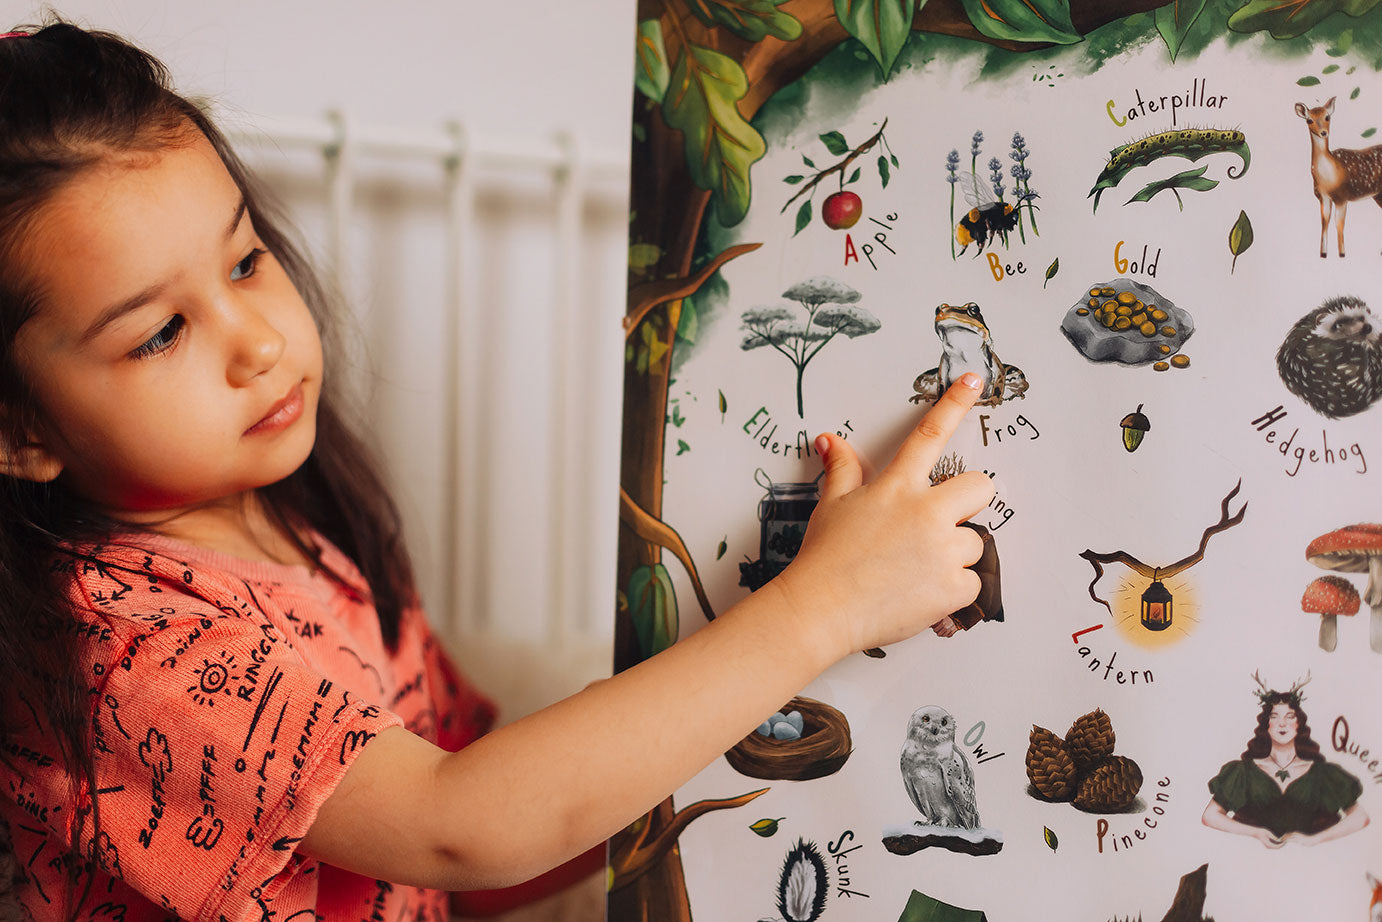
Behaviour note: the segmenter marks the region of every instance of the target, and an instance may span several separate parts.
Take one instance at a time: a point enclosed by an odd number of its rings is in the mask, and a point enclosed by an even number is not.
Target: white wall
[[[479,200],[483,231],[470,243],[478,268],[468,284],[483,304],[478,374],[487,394],[477,420],[492,487],[480,516],[478,618],[485,630],[454,639],[461,663],[505,701],[507,716],[529,710],[609,670],[615,547],[627,183],[624,173],[593,181],[587,205],[579,298],[581,348],[561,387],[554,378],[550,312],[555,293],[551,182],[547,176],[497,172],[484,182]],[[355,126],[425,135],[455,118],[480,145],[551,147],[556,131],[567,131],[585,157],[627,164],[634,0],[539,4],[355,0],[196,2],[165,0],[71,0],[50,6],[67,19],[127,36],[164,60],[183,94],[210,97],[219,120],[234,127],[281,119],[317,119],[337,109]],[[369,394],[369,435],[384,455],[402,509],[423,595],[436,623],[448,621],[443,573],[459,561],[441,559],[449,511],[443,506],[442,418],[446,355],[442,350],[445,220],[439,164],[363,158],[346,247],[345,289],[367,352],[355,373],[357,392]],[[315,253],[326,248],[326,215],[321,160],[310,154],[252,145],[244,154],[285,198]],[[588,630],[561,653],[542,640],[560,552],[576,575],[573,601]],[[564,465],[575,465],[576,510],[585,539],[561,549],[549,526]],[[0,27],[35,22],[49,4],[0,0]],[[563,391],[576,397],[565,413],[552,394]]]

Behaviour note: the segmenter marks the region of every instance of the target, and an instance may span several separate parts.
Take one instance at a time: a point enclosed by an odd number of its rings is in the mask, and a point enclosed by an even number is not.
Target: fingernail
[[[824,458],[828,452],[830,444],[828,437],[824,435],[819,435],[814,443],[817,452]]]
[[[978,390],[981,385],[981,378],[977,373],[971,372],[966,372],[959,380],[965,386],[971,389]]]

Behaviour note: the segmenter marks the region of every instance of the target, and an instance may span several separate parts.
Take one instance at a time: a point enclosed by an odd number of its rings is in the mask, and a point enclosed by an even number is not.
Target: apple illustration
[[[844,190],[833,193],[825,199],[821,211],[822,220],[830,229],[847,229],[856,224],[862,214],[862,202],[859,196],[853,192]]]

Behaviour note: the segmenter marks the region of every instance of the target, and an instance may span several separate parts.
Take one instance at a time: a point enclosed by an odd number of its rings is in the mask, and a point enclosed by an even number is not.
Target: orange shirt
[[[373,880],[300,856],[293,850],[360,750],[384,728],[399,724],[448,750],[460,749],[490,728],[494,707],[457,676],[419,608],[404,612],[397,652],[387,651],[364,579],[343,552],[314,532],[325,565],[347,579],[348,588],[307,567],[245,560],[161,537],[127,536],[56,564],[72,574],[72,590],[82,611],[80,667],[88,679],[93,712],[100,833],[95,849],[100,862],[82,918],[128,922],[169,919],[294,921],[448,920],[447,895]],[[26,724],[22,737],[0,756],[0,818],[9,824],[20,871],[19,899],[34,920],[61,919],[66,848],[74,816],[69,777],[32,701],[9,701],[10,715]],[[89,816],[83,846],[91,845]]]

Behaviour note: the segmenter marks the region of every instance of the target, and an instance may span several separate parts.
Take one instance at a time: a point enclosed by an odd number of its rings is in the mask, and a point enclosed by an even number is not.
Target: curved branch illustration
[[[1078,556],[1089,561],[1096,574],[1088,588],[1089,595],[1095,601],[1103,605],[1113,614],[1109,603],[1095,594],[1095,587],[1104,574],[1102,564],[1121,563],[1143,576],[1155,579],[1165,579],[1177,574],[1202,560],[1210,537],[1241,523],[1248,504],[1246,500],[1233,517],[1229,515],[1229,503],[1241,490],[1241,478],[1221,502],[1221,516],[1218,522],[1206,528],[1196,551],[1170,565],[1158,567],[1146,564],[1124,551],[1118,551],[1102,553],[1087,549]]]
[[[735,258],[760,247],[762,243],[750,243],[731,246],[714,257],[694,275],[686,278],[668,279],[650,282],[630,287],[628,299],[628,309],[623,322],[627,337],[632,335],[633,331],[648,312],[658,305],[694,294],[722,265]]]
[[[879,130],[869,139],[846,155],[840,162],[819,172],[794,195],[788,200],[779,213],[785,213],[788,207],[799,198],[813,189],[827,176],[838,173],[842,176],[849,165],[860,156],[867,152],[878,143],[882,137],[888,118],[884,118]]]
[[[680,834],[692,821],[709,812],[739,807],[767,792],[770,788],[763,788],[734,798],[698,801],[677,812],[666,826],[649,840],[647,834],[649,827],[645,825],[643,835],[629,847],[618,851],[610,856],[610,891],[625,887],[652,868],[664,854],[674,846]]]
[[[698,601],[707,620],[714,620],[715,613],[706,593],[691,555],[678,533],[670,526],[650,514],[637,505],[621,486],[620,493],[620,519],[644,540],[670,550],[684,566],[692,583]]]

